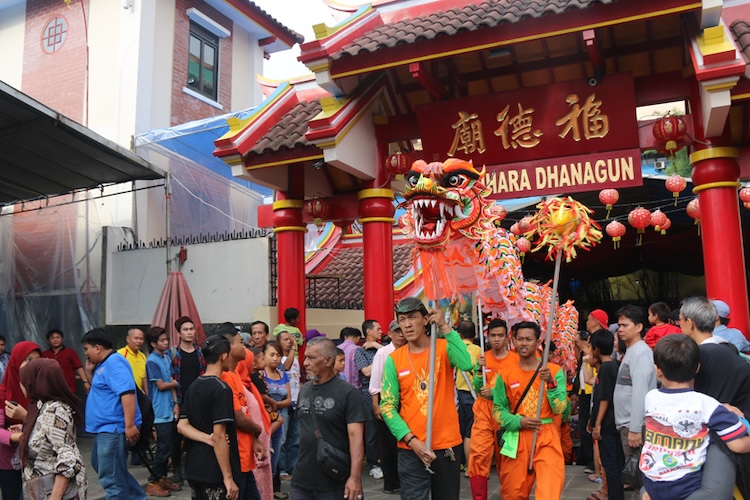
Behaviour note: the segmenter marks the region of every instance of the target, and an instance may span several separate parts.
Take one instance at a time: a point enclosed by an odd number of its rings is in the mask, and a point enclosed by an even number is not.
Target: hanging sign
[[[443,161],[452,157],[472,160],[477,167],[564,157],[602,152],[627,150],[639,147],[634,84],[631,74],[606,75],[598,86],[592,86],[582,80],[447,101],[421,106],[417,113],[425,161]]]

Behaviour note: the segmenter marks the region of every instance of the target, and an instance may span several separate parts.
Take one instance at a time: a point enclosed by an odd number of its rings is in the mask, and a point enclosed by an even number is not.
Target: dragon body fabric
[[[514,235],[495,225],[502,213],[486,197],[490,192],[483,182],[485,172],[476,170],[471,162],[458,159],[450,159],[443,163],[418,160],[405,175],[406,189],[404,194],[406,213],[398,220],[403,232],[415,241],[415,269],[418,259],[422,268],[421,277],[427,299],[435,302],[442,299],[461,300],[477,291],[485,312],[505,319],[510,326],[521,321],[537,321],[546,330],[552,291],[549,283],[542,285],[524,281]],[[578,313],[570,301],[558,307],[553,332],[554,352],[549,359],[563,366],[570,372],[575,370],[575,358],[573,352],[573,340],[578,324]]]

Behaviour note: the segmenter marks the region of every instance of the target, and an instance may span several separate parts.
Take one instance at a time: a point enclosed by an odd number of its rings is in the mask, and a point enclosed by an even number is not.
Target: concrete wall
[[[178,264],[173,264],[173,271],[181,270],[189,286],[203,323],[220,323],[226,321],[245,324],[253,319],[254,308],[268,305],[268,240],[264,238],[191,245],[187,246],[188,258],[180,270]],[[123,237],[109,227],[107,243],[105,297],[106,325],[150,324],[166,279],[166,250],[162,248],[117,252],[116,247]],[[174,256],[180,248],[173,248]]]
[[[305,328],[310,329],[314,328],[323,333],[326,333],[329,338],[334,339],[338,338],[341,330],[346,326],[357,327],[359,330],[364,319],[364,310],[358,310],[311,309],[306,309],[307,324]],[[257,307],[253,309],[253,319],[266,322],[272,328],[279,323],[277,319],[278,316],[276,307]]]

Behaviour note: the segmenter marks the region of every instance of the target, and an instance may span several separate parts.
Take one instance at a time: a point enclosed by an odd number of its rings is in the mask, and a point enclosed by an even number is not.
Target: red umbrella
[[[171,345],[178,345],[180,341],[178,333],[174,327],[175,321],[185,315],[192,319],[196,329],[195,342],[201,346],[205,339],[205,333],[193,298],[184,276],[181,272],[170,272],[162,292],[151,325],[164,327],[169,335]]]

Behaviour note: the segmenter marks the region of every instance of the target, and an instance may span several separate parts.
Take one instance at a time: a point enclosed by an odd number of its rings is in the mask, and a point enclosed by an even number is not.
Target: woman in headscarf
[[[55,359],[33,359],[20,369],[20,382],[30,401],[19,446],[22,466],[24,500],[40,500],[50,498],[67,500],[72,499],[86,500],[86,475],[84,462],[76,443],[76,427],[82,424],[82,415],[75,410],[80,406],[81,401],[70,389],[60,366]]]
[[[243,384],[247,390],[246,399],[250,412],[251,419],[256,422],[262,422],[262,432],[258,438],[262,442],[266,449],[266,458],[262,460],[256,460],[256,467],[253,471],[258,489],[263,500],[273,498],[273,480],[271,466],[270,448],[271,436],[270,432],[271,422],[271,417],[265,409],[264,403],[260,393],[255,385],[250,378],[250,374],[253,368],[255,356],[253,350],[247,348],[245,360],[240,362],[236,369],[242,378]]]
[[[3,500],[17,500],[21,499],[22,484],[21,471],[13,463],[13,458],[16,452],[16,446],[21,437],[20,426],[26,416],[26,411],[29,401],[21,389],[19,381],[19,369],[26,363],[41,356],[41,348],[35,343],[28,341],[20,341],[12,350],[7,369],[0,385],[0,490]]]

